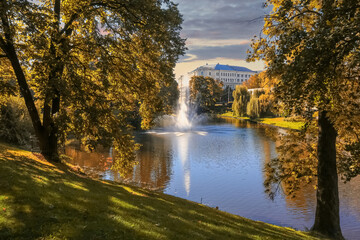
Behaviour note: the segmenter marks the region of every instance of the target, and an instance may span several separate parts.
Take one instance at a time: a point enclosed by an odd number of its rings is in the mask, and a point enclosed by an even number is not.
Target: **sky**
[[[266,0],[173,0],[178,6],[179,11],[183,16],[184,21],[182,27],[181,37],[187,39],[186,44],[188,49],[185,55],[181,56],[175,68],[176,78],[189,72],[202,65],[219,63],[247,67],[252,70],[263,70],[264,66],[263,62],[249,63],[246,62],[246,52],[250,47],[251,39],[255,36],[259,36],[263,25],[263,16],[271,10],[268,8],[263,8],[263,4]]]

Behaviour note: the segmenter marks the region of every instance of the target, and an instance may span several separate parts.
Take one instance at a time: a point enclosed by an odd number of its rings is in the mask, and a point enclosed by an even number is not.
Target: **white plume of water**
[[[192,131],[195,126],[199,123],[207,119],[206,115],[197,115],[196,111],[196,107],[190,104],[189,78],[189,76],[181,76],[178,81],[179,83],[179,87],[180,95],[178,105],[178,110],[176,114],[176,118],[174,119],[175,123],[174,125],[175,129],[181,132],[187,132]]]
[[[202,135],[206,135],[206,133],[197,131],[194,128],[200,123],[207,120],[207,114],[197,115],[196,108],[197,107],[190,104],[189,95],[189,76],[181,76],[178,81],[179,90],[180,94],[178,102],[178,107],[176,115],[168,115],[162,116],[156,119],[156,123],[158,127],[162,127],[164,131],[165,128],[168,132],[161,131],[161,133],[156,131],[151,131],[151,133],[164,134],[171,133],[175,133],[176,137],[190,132],[195,133]]]
[[[189,82],[189,76],[181,76],[178,81],[179,85],[179,90],[180,94],[178,104],[178,110],[176,116],[174,120],[175,122],[174,126],[175,130],[182,132],[192,132],[194,127],[201,122],[207,119],[207,115],[198,115],[196,111],[196,106],[194,106],[190,103]]]
[[[189,95],[188,86],[181,86],[182,84],[180,86],[179,108],[176,116],[175,123],[175,127],[180,130],[184,131],[188,131],[191,130],[192,124],[190,117],[191,116],[190,112],[189,101]]]

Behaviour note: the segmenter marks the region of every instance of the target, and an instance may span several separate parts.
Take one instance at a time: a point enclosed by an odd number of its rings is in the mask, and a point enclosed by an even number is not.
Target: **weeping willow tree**
[[[133,151],[136,146],[133,140],[128,119],[132,112],[136,111],[141,115],[143,129],[150,126],[154,115],[159,109],[159,93],[163,87],[170,86],[175,81],[172,70],[179,56],[184,53],[184,40],[180,38],[180,34],[182,19],[175,4],[167,0],[126,0],[122,1],[104,0],[59,0],[19,1],[1,0],[0,5],[0,68],[12,67],[10,73],[15,81],[19,93],[24,98],[41,151],[45,158],[52,161],[58,161],[58,145],[65,140],[70,133],[76,136],[89,146],[94,146],[100,142],[113,142],[118,151],[115,167],[129,164],[134,160]],[[0,73],[0,85],[6,86],[3,74]]]
[[[312,124],[314,117],[311,111],[317,110],[316,152],[309,148],[308,153],[299,150],[300,144],[291,144],[295,141],[289,141],[283,146],[289,156],[280,156],[277,161],[280,180],[302,178],[307,178],[313,171],[317,181],[317,202],[315,220],[312,230],[319,232],[329,237],[343,239],[340,227],[338,185],[338,168],[348,180],[359,174],[360,166],[359,149],[360,100],[359,91],[360,55],[360,5],[358,0],[268,0],[267,5],[273,7],[273,11],[266,18],[263,32],[265,36],[254,41],[252,45],[250,60],[263,59],[267,65],[267,73],[279,80],[275,88],[276,95],[282,102],[286,109],[294,109],[297,114],[308,116],[308,124]],[[301,167],[306,165],[306,159],[315,163],[316,169]],[[305,134],[296,137],[302,142],[309,136]],[[294,159],[301,160],[302,164],[294,164]],[[296,169],[285,174],[286,169]]]
[[[246,116],[247,112],[247,106],[250,100],[251,95],[248,91],[247,87],[241,85],[237,85],[235,89],[232,94],[234,99],[232,106],[232,109],[236,116],[240,116],[241,117]]]

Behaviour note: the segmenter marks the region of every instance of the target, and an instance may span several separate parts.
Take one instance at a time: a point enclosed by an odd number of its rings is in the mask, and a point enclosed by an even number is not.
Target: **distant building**
[[[256,74],[257,72],[244,67],[236,66],[224,65],[217,63],[219,64],[213,65],[209,65],[207,64],[199,67],[189,73],[190,76],[200,76],[211,77],[222,82],[225,88],[228,86],[234,90],[236,85],[239,85],[248,80],[251,76]]]

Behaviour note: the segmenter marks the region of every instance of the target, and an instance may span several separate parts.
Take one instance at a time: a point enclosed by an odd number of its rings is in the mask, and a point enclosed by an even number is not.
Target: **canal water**
[[[73,163],[81,166],[89,173],[99,174],[103,179],[128,182],[140,186],[161,191],[165,193],[197,202],[248,218],[282,226],[286,226],[301,230],[310,229],[314,220],[316,200],[315,191],[312,186],[306,186],[298,192],[294,199],[280,192],[272,201],[264,192],[263,182],[265,178],[264,165],[276,156],[275,147],[276,143],[267,136],[265,126],[233,119],[220,119],[213,122],[193,127],[191,131],[179,132],[163,128],[137,134],[136,140],[143,145],[137,154],[138,164],[134,167],[133,172],[126,179],[122,179],[117,172],[111,170],[112,154],[110,149],[101,149],[97,152],[89,153],[77,148],[69,146],[65,150],[67,155],[73,157]],[[360,239],[360,178],[358,177],[346,184],[339,183],[341,224],[343,234],[346,239]]]

